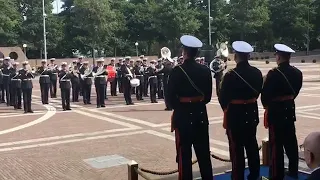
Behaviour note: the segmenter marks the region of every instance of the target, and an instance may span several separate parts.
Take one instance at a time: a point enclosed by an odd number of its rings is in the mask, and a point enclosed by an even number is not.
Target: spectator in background
[[[311,174],[308,179],[309,180],[319,180],[320,178],[320,132],[313,132],[306,137],[304,142],[301,146],[304,152],[305,161],[309,168],[313,170]]]

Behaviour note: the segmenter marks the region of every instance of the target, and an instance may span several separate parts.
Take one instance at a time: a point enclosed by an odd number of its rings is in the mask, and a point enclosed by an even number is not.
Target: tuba
[[[174,62],[173,61],[171,58],[171,52],[169,48],[165,47],[164,47],[162,48],[161,49],[161,55],[162,59],[166,59],[170,61],[170,62]]]
[[[217,50],[215,58],[212,60],[209,66],[210,70],[214,73],[218,73],[222,71],[226,68],[226,64],[225,64],[228,58],[229,52],[228,48],[227,46],[228,42],[224,42],[219,45],[219,43],[216,44]]]
[[[93,76],[96,77],[101,75],[106,71],[103,65],[98,68],[96,73],[93,73]]]
[[[89,67],[85,70],[83,76],[82,74],[80,75],[81,79],[85,79],[87,77],[91,74],[92,74],[93,70],[93,68],[91,65],[89,69]]]

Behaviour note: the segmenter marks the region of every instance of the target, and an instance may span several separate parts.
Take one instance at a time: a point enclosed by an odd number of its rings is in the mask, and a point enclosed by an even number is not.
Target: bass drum
[[[130,85],[133,87],[138,87],[140,84],[140,80],[136,78],[134,78],[130,80]]]
[[[108,77],[107,81],[109,82],[113,82],[114,81],[116,77],[116,72],[117,74],[115,67],[113,66],[108,66],[107,65],[106,70],[108,73]]]

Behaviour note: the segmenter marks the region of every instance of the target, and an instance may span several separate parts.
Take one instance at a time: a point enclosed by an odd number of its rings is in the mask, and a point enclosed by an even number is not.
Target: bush
[[[266,64],[270,64],[269,63],[268,59],[266,62],[265,60]]]
[[[301,63],[305,63],[305,60],[303,59],[302,58]]]
[[[316,59],[313,59],[312,62],[315,63],[316,63]]]
[[[269,56],[266,56],[265,59],[269,59]]]

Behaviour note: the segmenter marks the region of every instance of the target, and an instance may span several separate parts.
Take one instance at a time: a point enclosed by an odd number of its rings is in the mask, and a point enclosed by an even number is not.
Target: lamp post
[[[47,49],[46,34],[46,21],[47,15],[45,13],[45,0],[42,0],[43,16],[43,30],[44,46],[44,55],[46,61],[47,59]]]
[[[307,50],[306,54],[309,55],[309,51],[310,41],[310,6],[316,1],[311,1],[308,6],[308,20],[307,35]]]
[[[209,35],[209,44],[211,47],[212,42],[211,35],[211,18],[212,20],[211,13],[211,9],[210,0],[208,0],[208,27],[209,31],[208,29],[209,33],[208,31]]]
[[[23,44],[24,51],[25,55],[25,62],[27,58],[27,54],[26,47],[27,49],[27,44]]]
[[[139,45],[137,41],[135,44],[136,48],[136,52],[137,58],[139,56],[138,53],[138,45]]]

